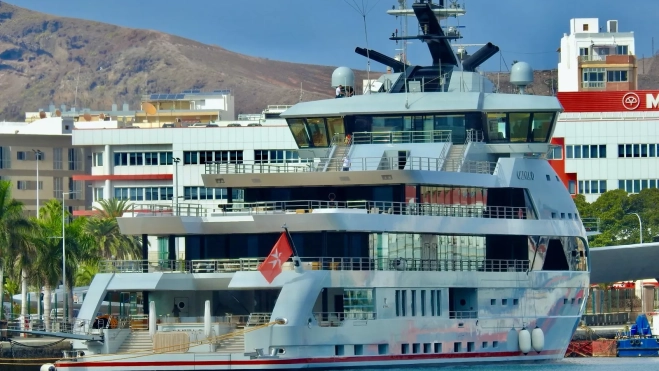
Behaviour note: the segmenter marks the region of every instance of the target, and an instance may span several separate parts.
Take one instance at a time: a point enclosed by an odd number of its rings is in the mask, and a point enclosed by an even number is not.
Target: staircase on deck
[[[131,353],[153,351],[153,341],[150,335],[149,331],[131,331],[131,333],[124,341],[118,349],[117,353]]]
[[[452,144],[447,155],[445,163],[443,165],[443,171],[459,172],[463,159],[466,145]]]
[[[245,353],[245,337],[243,331],[244,327],[240,326],[235,331],[240,333],[225,339],[219,341],[216,350],[221,353]]]
[[[335,134],[332,140],[332,145],[335,146],[334,151],[331,157],[326,159],[321,160],[318,165],[318,169],[327,169],[324,171],[341,171],[343,166],[343,161],[344,157],[348,156],[351,148],[351,137],[339,134]]]

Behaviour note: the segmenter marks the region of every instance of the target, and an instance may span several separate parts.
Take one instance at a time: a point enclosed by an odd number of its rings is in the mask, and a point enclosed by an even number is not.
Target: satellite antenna
[[[44,111],[40,111],[39,114],[39,118],[42,119],[46,118],[46,113]]]
[[[91,121],[92,117],[91,116],[87,111],[86,113],[84,113],[83,117],[85,121]]]
[[[532,67],[528,63],[524,62],[517,62],[512,66],[510,76],[510,83],[518,87],[520,94],[525,94],[525,88],[529,85],[534,82],[534,76]]]
[[[153,116],[156,115],[157,111],[156,107],[151,103],[147,102],[142,103],[142,107],[145,113],[147,118],[147,123],[148,121],[148,117],[149,115]]]
[[[61,111],[58,109],[56,109],[55,112],[55,116],[57,117],[61,117]]]

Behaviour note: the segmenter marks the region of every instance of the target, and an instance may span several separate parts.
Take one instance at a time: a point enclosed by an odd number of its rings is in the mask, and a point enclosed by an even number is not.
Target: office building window
[[[103,153],[101,152],[97,152],[93,154],[93,166],[103,166]]]
[[[158,165],[172,165],[173,161],[172,152],[114,152],[114,166],[141,166],[145,165],[149,166]]]
[[[610,70],[608,71],[607,72],[607,81],[612,82],[625,82],[629,81],[628,78],[628,71],[620,71]]]
[[[606,145],[566,145],[566,158],[571,159],[573,158],[578,159],[582,158],[585,159],[606,158]]]
[[[606,181],[604,180],[583,180],[579,182],[578,194],[599,194],[607,192]],[[573,193],[570,191],[571,194],[575,194]]]
[[[618,158],[635,158],[658,157],[658,152],[657,147],[658,145],[654,143],[648,144],[618,144]]]

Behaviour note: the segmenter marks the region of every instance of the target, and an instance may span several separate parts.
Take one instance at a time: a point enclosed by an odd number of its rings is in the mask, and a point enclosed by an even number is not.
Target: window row
[[[658,157],[659,151],[657,147],[659,147],[659,144],[618,144],[618,157]]]
[[[607,192],[607,184],[606,180],[587,180],[583,181],[578,181],[578,194],[601,194]]]
[[[254,164],[271,163],[297,163],[312,162],[314,159],[301,159],[299,156],[297,151],[293,150],[254,150]]]
[[[572,213],[568,213],[560,212],[562,213],[552,212],[551,215],[552,219],[559,219],[559,213],[560,215],[560,219],[566,219],[566,215],[567,217],[567,219],[573,219],[573,215]],[[574,219],[578,219],[578,216],[575,212],[574,217]]]
[[[17,189],[20,190],[36,190],[37,188],[37,182],[35,181],[19,181],[21,180],[17,181]],[[38,184],[39,190],[43,190],[43,181],[39,181]]]
[[[659,180],[655,179],[627,179],[625,180],[619,180],[618,188],[624,190],[629,193],[639,193],[641,190],[651,188],[658,188]]]
[[[228,192],[226,188],[210,188],[193,186],[191,187],[184,187],[184,194],[183,198],[186,200],[199,200],[228,199]],[[240,201],[244,200],[244,189],[232,189],[232,199],[235,201]]]
[[[68,149],[69,161],[68,170],[82,170],[82,149],[78,148],[76,149],[72,148]],[[35,161],[38,156],[40,161],[43,161],[46,157],[45,153],[42,152],[38,154],[32,151],[16,151],[16,159],[20,161]],[[11,154],[11,147],[0,147],[0,169],[7,169],[11,168],[12,155]],[[53,148],[53,170],[63,170],[63,148]]]
[[[413,316],[441,316],[441,290],[395,290],[395,302],[396,316],[398,317]],[[409,307],[408,304],[408,296],[410,300]],[[428,307],[428,298],[430,302]],[[427,310],[429,306],[429,311]]]
[[[507,306],[509,302],[509,300],[507,299],[501,299],[501,305],[503,306]],[[519,299],[512,299],[512,304],[513,306],[517,306],[519,303]],[[497,299],[490,299],[490,304],[494,306],[495,305],[497,305]]]
[[[597,87],[598,83],[602,84],[606,82],[629,82],[629,75],[628,71],[624,70],[607,70],[604,68],[584,68],[582,75],[582,80],[584,84],[593,84],[587,87]]]
[[[118,199],[125,199],[133,201],[141,201],[146,200],[150,201],[163,200],[173,200],[173,187],[114,187],[114,197]]]
[[[442,343],[415,343],[409,344],[404,342],[401,346],[401,354],[419,354],[442,353]],[[463,352],[463,342],[453,342],[453,352],[456,353]],[[466,352],[476,352],[476,342],[467,342]],[[485,341],[481,343],[481,350],[488,349],[489,347],[489,342]],[[492,348],[498,348],[498,341],[492,341]]]
[[[114,166],[131,166],[154,165],[173,165],[173,159],[172,152],[114,152]],[[94,153],[93,158],[93,166],[103,166],[103,153]]]
[[[606,158],[606,145],[566,145],[566,158],[569,159],[575,158],[576,159],[585,158],[583,159],[596,158]]]
[[[226,151],[186,151],[182,154],[184,158],[183,163],[186,165],[190,165],[203,164],[215,162],[238,164],[243,164],[243,150],[230,151],[224,150]]]

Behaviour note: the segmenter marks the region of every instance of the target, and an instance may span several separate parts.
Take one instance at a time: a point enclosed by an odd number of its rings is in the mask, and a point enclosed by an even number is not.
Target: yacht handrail
[[[378,257],[374,258],[364,257],[300,257],[303,270],[365,271],[467,271],[490,272],[526,272],[529,268],[529,260],[511,260],[452,257],[441,258],[441,259],[396,258]],[[186,267],[185,273],[233,273],[243,271],[256,271],[258,267],[266,258],[215,259],[189,260],[180,265]],[[176,267],[178,261],[166,260],[149,261],[145,260],[102,260],[99,265],[99,273],[143,273],[145,268],[149,273],[175,273],[179,272],[168,267]],[[289,260],[282,264],[282,270],[290,271],[295,269],[293,262]]]
[[[426,130],[424,131],[392,131],[370,132],[354,132],[352,136],[352,142],[355,144],[372,144],[395,143],[450,143],[452,140],[452,130]]]
[[[497,163],[486,161],[464,161],[460,159],[448,159],[444,157],[417,157],[413,156],[401,158],[397,157],[381,157],[360,157],[350,158],[350,171],[402,170],[445,171],[443,167],[445,163],[455,162],[459,165],[462,164],[461,172],[484,174],[493,174]],[[343,171],[342,161],[332,163],[332,158],[319,158],[316,162],[332,164],[328,166],[317,166],[313,163],[282,163],[276,164],[251,161],[245,161],[241,163],[211,162],[205,163],[205,174],[243,174],[266,173],[291,173],[310,172]]]
[[[156,216],[170,216],[215,217],[227,215],[244,215],[296,214],[329,213],[351,213],[426,216],[465,217],[497,219],[527,219],[532,214],[527,207],[495,206],[479,205],[464,205],[405,202],[357,200],[347,201],[296,200],[282,201],[241,202],[221,204],[216,207],[210,207],[199,204],[190,204],[182,203],[178,205],[148,204],[134,203],[124,212],[123,217]]]

